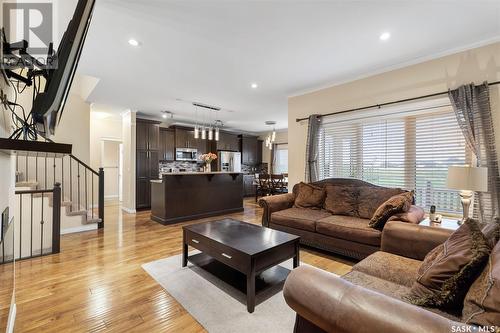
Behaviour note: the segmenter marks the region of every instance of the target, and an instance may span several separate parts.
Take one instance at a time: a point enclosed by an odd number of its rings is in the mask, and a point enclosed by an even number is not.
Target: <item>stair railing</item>
[[[2,250],[1,263],[11,262],[13,258],[20,259],[26,259],[39,257],[51,254],[60,253],[61,207],[61,184],[56,183],[53,189],[31,190],[15,191],[19,204],[19,215],[15,221],[17,227],[14,229],[16,234],[14,248],[14,253],[6,259],[6,255]],[[47,218],[47,214],[45,204],[48,200],[52,200],[52,219]],[[35,207],[34,203],[37,196],[41,199],[41,203]],[[47,242],[51,243],[50,249],[47,246]],[[45,233],[48,230],[50,234]],[[29,236],[29,240],[25,239]]]
[[[85,210],[93,221],[96,217],[100,220],[98,224],[99,229],[104,228],[104,171],[102,167],[97,171],[93,169],[74,155],[62,156],[56,156],[43,153],[39,153],[29,156],[16,156],[16,170],[18,175],[24,175],[24,181],[36,180],[39,188],[49,188],[56,183],[61,183],[61,197],[63,202],[68,200],[72,203],[69,208],[72,213],[75,210]]]

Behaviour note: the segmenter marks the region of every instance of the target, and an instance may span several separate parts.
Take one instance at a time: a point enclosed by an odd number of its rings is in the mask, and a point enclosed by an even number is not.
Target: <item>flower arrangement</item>
[[[216,154],[212,153],[208,153],[200,156],[200,158],[204,163],[209,164],[213,161],[217,159],[218,158]]]

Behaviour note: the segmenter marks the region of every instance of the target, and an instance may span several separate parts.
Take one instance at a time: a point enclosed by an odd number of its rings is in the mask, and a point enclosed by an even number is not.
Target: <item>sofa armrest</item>
[[[401,213],[397,214],[394,215],[389,218],[388,222],[393,221],[399,221],[413,224],[417,224],[424,220],[425,216],[425,211],[420,207],[413,205],[412,205],[409,211],[405,213]]]
[[[382,233],[382,242],[381,249],[382,251],[418,260],[423,260],[430,251],[447,240],[447,239],[453,232],[452,230],[441,228],[424,226],[402,222],[393,221],[386,224]]]
[[[264,210],[262,220],[262,225],[266,227],[269,226],[271,215],[274,212],[290,208],[294,205],[295,197],[293,193],[288,193],[286,194],[264,197],[259,200],[259,204]]]
[[[355,285],[332,274],[310,266],[303,266],[292,271],[286,281],[284,288],[284,296],[287,303],[297,314],[327,332],[389,332],[393,333],[422,332],[452,332],[452,327],[468,327],[464,324],[452,321],[444,317],[429,311],[362,287]]]

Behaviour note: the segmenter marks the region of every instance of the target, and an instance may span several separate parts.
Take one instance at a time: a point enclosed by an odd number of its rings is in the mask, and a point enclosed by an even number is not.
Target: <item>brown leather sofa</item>
[[[369,226],[369,219],[354,216],[334,215],[323,209],[307,209],[294,207],[294,201],[298,190],[296,185],[293,189],[293,193],[262,198],[258,202],[264,209],[262,221],[262,225],[274,229],[279,230],[300,236],[302,244],[336,253],[357,259],[362,259],[379,250],[382,236],[382,232]],[[359,180],[334,178],[312,183],[317,186],[324,187],[330,184],[349,187],[354,190],[362,188],[372,192],[374,196],[384,192],[391,193],[394,189],[382,187]],[[388,221],[399,221],[417,224],[424,218],[424,212],[420,207],[412,206],[409,212],[392,216]],[[339,196],[338,200],[346,200]],[[370,204],[369,201],[362,204]],[[389,194],[386,199],[393,195]]]
[[[401,301],[402,296],[406,294],[415,280],[421,261],[430,250],[445,241],[452,232],[441,228],[434,228],[397,222],[391,222],[386,225],[382,238],[382,251],[373,254],[353,267],[352,271],[341,277],[310,266],[299,267],[290,274],[284,286],[284,296],[288,304],[297,314],[295,332],[389,332],[393,333],[420,332],[476,332],[477,328],[464,324],[461,318],[433,309],[426,309]]]

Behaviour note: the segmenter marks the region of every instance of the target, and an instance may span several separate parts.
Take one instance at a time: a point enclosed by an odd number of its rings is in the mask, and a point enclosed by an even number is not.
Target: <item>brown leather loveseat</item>
[[[463,310],[458,314],[451,314],[435,308],[412,305],[405,298],[419,274],[425,256],[439,245],[445,242],[452,232],[443,228],[437,228],[394,222],[389,222],[385,227],[380,251],[363,260],[353,267],[352,271],[341,277],[305,264],[290,273],[284,287],[284,296],[287,303],[297,314],[295,333],[354,332],[386,332],[397,333],[416,332],[443,333],[466,332],[498,332],[500,324],[500,305],[498,281],[500,281],[500,244],[497,238],[493,244],[489,260],[479,272],[475,272],[473,285],[466,292]]]
[[[402,193],[402,189],[388,188],[375,185],[359,180],[333,178],[310,184],[327,190],[324,207],[306,208],[298,208],[294,206],[299,184],[295,185],[292,193],[262,198],[258,202],[264,209],[262,221],[262,225],[274,229],[279,230],[300,236],[302,244],[314,247],[358,259],[362,259],[379,250],[381,245],[382,231],[369,226],[371,217],[380,205],[393,196]],[[424,211],[420,208],[413,205],[408,212],[390,216],[389,221],[399,221],[408,223],[417,224],[424,218]],[[329,204],[334,206],[351,204],[344,215],[336,215],[326,209]]]

